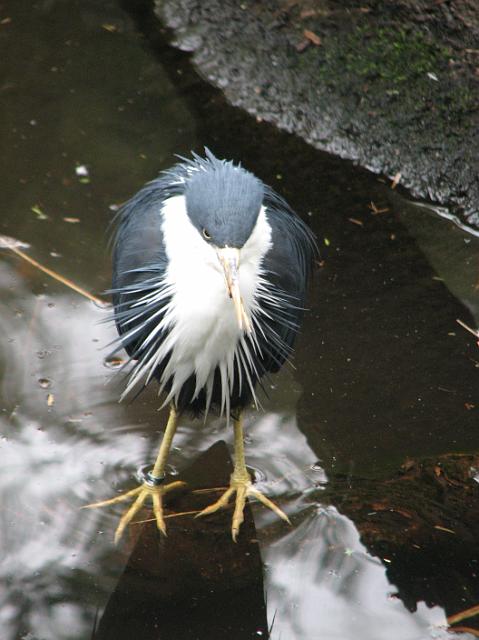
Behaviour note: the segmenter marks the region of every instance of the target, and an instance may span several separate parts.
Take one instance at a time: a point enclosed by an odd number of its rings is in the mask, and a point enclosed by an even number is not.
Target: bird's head
[[[226,289],[234,305],[239,327],[247,332],[251,332],[251,322],[244,308],[239,285],[239,270],[241,262],[241,251],[253,232],[263,203],[264,191],[264,184],[251,173],[229,162],[219,161],[211,154],[207,161],[203,160],[197,170],[192,172],[186,183],[185,194],[187,215],[204,242],[209,244],[216,252],[219,263],[224,273]]]

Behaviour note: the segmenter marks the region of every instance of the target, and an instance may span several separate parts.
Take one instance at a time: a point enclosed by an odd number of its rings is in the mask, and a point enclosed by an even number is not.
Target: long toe
[[[79,508],[86,509],[98,508],[100,507],[107,506],[123,502],[128,500],[141,492],[143,486],[140,486],[113,498],[90,504],[84,505]]]
[[[236,542],[240,527],[244,520],[244,510],[246,502],[247,489],[244,485],[237,488],[236,496],[236,500],[235,507],[232,520],[232,538],[234,542]]]
[[[160,492],[156,491],[152,494],[153,502],[153,510],[155,517],[158,529],[160,530],[162,534],[166,536],[166,527],[164,519],[163,512],[162,496]]]
[[[231,486],[218,500],[204,509],[194,517],[200,517],[211,514],[217,511],[222,508],[225,508],[228,504],[230,497],[232,496],[236,489]]]
[[[239,534],[240,528],[244,520],[244,511],[247,497],[253,497],[270,509],[280,518],[289,524],[291,523],[287,515],[273,502],[254,487],[249,480],[239,481],[236,479],[232,479],[231,485],[218,500],[201,511],[194,517],[199,517],[211,514],[228,505],[228,501],[234,493],[236,493],[235,506],[232,518],[232,525],[231,530],[233,542],[236,542]]]
[[[160,490],[162,494],[166,494],[172,490],[186,487],[187,483],[183,481],[175,481],[173,482],[165,485],[161,485]]]
[[[187,483],[180,481],[176,481],[171,483],[155,487],[144,484],[114,498],[83,506],[82,508],[95,508],[117,504],[132,499],[134,500],[132,504],[125,512],[122,516],[117,527],[114,538],[115,544],[120,540],[125,530],[130,523],[143,506],[147,499],[151,498],[153,505],[153,509],[158,529],[166,536],[166,527],[163,514],[163,506],[162,501],[163,495],[172,490],[185,487]]]
[[[272,501],[259,491],[252,486],[247,489],[247,495],[255,498],[259,501],[264,505],[270,509],[286,522],[291,525],[292,524],[290,520],[286,514]]]
[[[125,512],[121,518],[115,533],[114,540],[115,543],[118,543],[122,536],[124,531],[128,525],[134,517],[142,507],[145,501],[149,494],[149,490],[143,489],[139,493],[138,497],[128,510]]]

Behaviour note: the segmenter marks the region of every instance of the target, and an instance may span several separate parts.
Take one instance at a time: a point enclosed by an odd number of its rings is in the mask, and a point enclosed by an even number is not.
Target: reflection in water
[[[101,347],[114,338],[114,329],[102,322],[106,314],[88,302],[68,295],[31,297],[16,281],[16,307],[7,302],[1,310],[8,342],[3,361],[11,363],[3,382],[3,395],[10,400],[2,418],[2,466],[1,473],[2,563],[0,581],[9,587],[1,593],[1,620],[7,639],[32,630],[39,637],[86,638],[97,607],[104,604],[124,563],[112,547],[111,540],[117,517],[113,511],[83,512],[78,508],[89,500],[110,494],[110,483],[130,481],[137,465],[151,457],[156,437],[147,426],[128,430],[112,373],[104,367]],[[246,420],[248,462],[259,471],[269,495],[290,496],[285,508],[295,524],[291,532],[267,510],[255,505],[255,514],[266,565],[267,603],[273,638],[423,638],[429,625],[445,622],[440,611],[420,608],[412,617],[400,602],[387,596],[395,590],[388,583],[381,563],[368,557],[351,522],[331,508],[323,511],[309,498],[327,479],[298,425],[294,409],[301,393],[287,368],[273,380],[264,413],[251,412]],[[223,420],[211,419],[205,424],[184,420],[179,431],[171,464],[180,468],[222,437],[231,443],[231,430],[225,429]],[[8,285],[16,276],[4,267],[0,279]],[[401,635],[391,635],[390,625],[400,625]],[[149,413],[153,412],[154,392],[147,402]],[[68,635],[59,634],[58,629],[68,629]],[[49,408],[48,393],[55,398]]]
[[[417,611],[412,615],[398,598],[394,597],[395,588],[387,580],[384,567],[379,560],[371,557],[360,542],[358,533],[352,522],[332,508],[324,509],[312,504],[302,515],[300,524],[293,530],[267,547],[264,554],[266,565],[266,586],[268,597],[268,607],[272,628],[271,638],[275,640],[282,638],[306,638],[310,640],[368,638],[372,640],[412,640],[423,639],[441,631],[436,627],[447,624],[442,608],[428,609],[423,603],[419,603]]]
[[[91,624],[74,579],[82,576],[86,586],[101,588],[105,567],[98,562],[109,550],[109,541],[100,536],[95,519],[86,519],[78,508],[87,493],[87,482],[100,478],[104,461],[121,466],[127,452],[138,449],[141,443],[127,434],[118,434],[110,441],[102,436],[103,427],[113,421],[117,408],[113,390],[105,385],[105,372],[102,368],[99,345],[113,335],[111,329],[97,323],[105,314],[86,301],[72,296],[31,296],[15,276],[1,265],[1,283],[15,283],[15,300],[2,303],[1,311],[4,333],[8,338],[2,358],[5,365],[2,389],[5,402],[1,424],[2,465],[1,470],[1,583],[9,586],[1,594],[2,638],[19,637],[21,632],[33,631],[40,637],[63,637],[57,630],[70,629],[68,637],[85,637],[85,621]],[[9,289],[2,291],[2,301],[10,297]],[[50,380],[46,390],[43,380]]]
[[[398,204],[401,219],[404,223],[414,234],[417,241],[436,271],[439,277],[443,279],[450,291],[466,305],[476,322],[479,326],[478,270],[477,258],[479,247],[479,233],[472,234],[446,219],[438,220],[438,216],[433,207],[418,206],[413,203],[408,203],[403,201]]]
[[[367,638],[371,640],[415,640],[438,636],[446,622],[443,610],[438,607],[430,609],[420,602],[417,611],[412,615],[398,598],[394,598],[395,588],[387,580],[385,568],[379,559],[371,557],[360,541],[358,532],[351,520],[341,514],[333,507],[324,508],[312,498],[318,495],[318,490],[327,480],[324,472],[316,463],[315,455],[298,427],[295,415],[291,413],[276,414],[267,413],[255,421],[253,434],[255,451],[261,452],[258,462],[269,478],[284,480],[272,483],[280,495],[289,495],[291,500],[287,513],[293,521],[294,530],[288,530],[267,510],[256,508],[255,517],[263,552],[269,624],[272,629],[271,636],[273,640],[300,638],[310,640]],[[278,395],[284,397],[283,390],[288,388],[288,380],[275,380]]]

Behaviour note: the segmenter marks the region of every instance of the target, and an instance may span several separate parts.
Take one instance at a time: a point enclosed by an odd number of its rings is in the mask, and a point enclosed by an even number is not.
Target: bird
[[[252,404],[259,408],[258,389],[291,358],[304,311],[308,286],[318,251],[314,234],[282,197],[239,163],[217,158],[206,146],[203,157],[193,151],[190,158],[178,156],[179,162],[145,185],[119,209],[113,240],[113,272],[111,293],[119,343],[127,352],[129,372],[122,398],[156,380],[163,406],[169,406],[169,416],[156,460],[151,470],[144,473],[139,486],[116,497],[87,505],[92,508],[133,501],[120,519],[114,541],[119,541],[130,522],[147,501],[151,500],[158,530],[166,535],[162,496],[185,485],[179,480],[167,483],[165,473],[169,450],[181,416],[187,412],[198,418],[213,412],[225,417],[234,430],[234,465],[229,486],[218,500],[196,515],[205,516],[225,507],[236,496],[231,528],[232,541],[237,541],[247,497],[255,498],[289,524],[289,518],[277,505],[255,487],[244,460],[243,411]]]

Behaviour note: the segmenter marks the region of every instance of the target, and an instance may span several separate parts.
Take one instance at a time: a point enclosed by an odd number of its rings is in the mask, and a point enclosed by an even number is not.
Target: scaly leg
[[[207,515],[213,513],[222,508],[226,507],[231,496],[236,493],[235,507],[232,520],[232,539],[236,542],[240,527],[244,519],[243,513],[247,497],[253,497],[272,510],[281,518],[290,524],[290,520],[282,510],[253,486],[252,482],[245,463],[242,418],[241,413],[238,418],[234,420],[234,441],[235,455],[234,470],[230,479],[230,486],[227,490],[216,502],[202,510],[196,517]]]
[[[114,498],[87,505],[82,508],[96,508],[126,501],[135,498],[134,502],[121,518],[115,533],[114,542],[118,542],[127,526],[142,507],[146,500],[151,497],[153,505],[153,509],[158,529],[166,536],[166,527],[163,515],[162,499],[164,494],[174,489],[185,486],[186,482],[176,481],[163,486],[165,475],[164,473],[168,456],[178,421],[178,415],[172,404],[170,411],[168,422],[155,464],[152,471],[148,474],[148,478],[141,486],[120,495]]]

